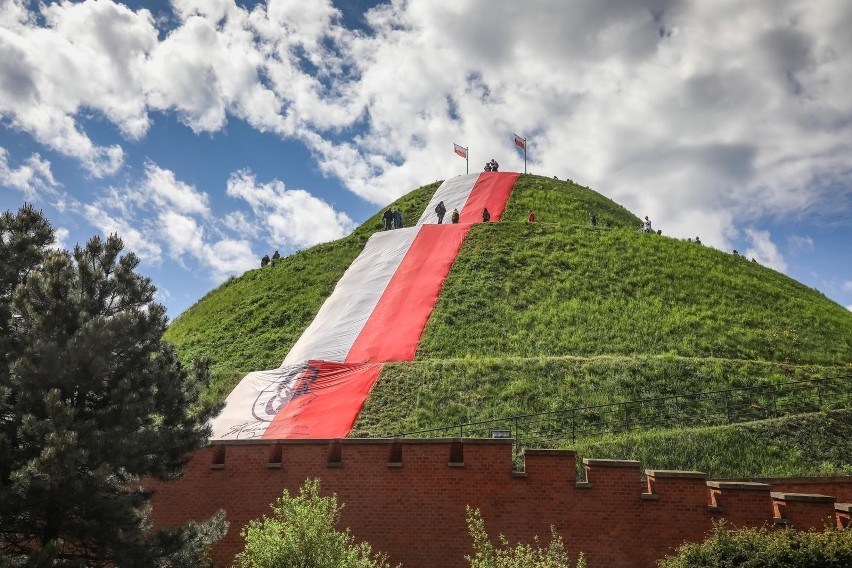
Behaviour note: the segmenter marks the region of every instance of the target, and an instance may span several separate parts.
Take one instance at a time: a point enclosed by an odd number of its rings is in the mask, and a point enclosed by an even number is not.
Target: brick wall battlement
[[[193,454],[180,480],[166,483],[151,481],[145,485],[153,491],[153,518],[155,526],[168,527],[206,518],[223,507],[231,528],[214,552],[217,567],[227,567],[242,545],[239,530],[249,521],[270,512],[269,505],[286,489],[295,494],[307,478],[320,478],[323,493],[336,493],[344,506],[340,525],[350,527],[356,539],[369,541],[375,550],[387,551],[393,563],[402,562],[405,567],[466,566],[463,555],[472,553],[465,520],[465,505],[480,509],[490,535],[504,534],[511,542],[530,541],[536,534],[546,543],[553,525],[573,555],[583,550],[590,567],[611,566],[649,568],[684,541],[701,541],[715,521],[724,519],[733,526],[788,526],[805,530],[827,526],[848,526],[850,515],[848,502],[852,502],[852,478],[773,480],[771,484],[745,481],[709,481],[701,471],[642,470],[638,461],[583,459],[584,480],[578,480],[575,452],[567,450],[526,450],[523,472],[513,471],[512,440],[454,439],[416,440],[346,440],[244,441],[216,443]]]

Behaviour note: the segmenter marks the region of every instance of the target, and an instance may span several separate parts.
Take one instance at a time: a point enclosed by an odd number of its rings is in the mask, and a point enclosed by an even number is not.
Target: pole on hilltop
[[[526,144],[527,140],[528,139],[524,138],[524,166],[524,173],[526,176],[527,172],[527,148],[526,150],[527,142]]]

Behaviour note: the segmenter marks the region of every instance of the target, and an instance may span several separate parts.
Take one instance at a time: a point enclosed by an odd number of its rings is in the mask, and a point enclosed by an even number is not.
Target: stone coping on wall
[[[623,460],[601,459],[583,458],[583,465],[598,467],[627,467],[641,469],[641,462],[634,460]]]
[[[732,490],[763,491],[770,491],[771,485],[767,483],[747,482],[721,481],[712,480],[707,482],[708,487],[717,489]]]
[[[793,493],[773,492],[770,494],[773,499],[787,501],[787,502],[794,501],[818,503],[827,502],[833,503],[836,501],[836,497],[831,496],[816,494]]]
[[[707,479],[708,475],[704,472],[684,470],[657,470],[647,469],[645,472],[647,476],[652,476],[656,478],[677,478],[700,479]]]

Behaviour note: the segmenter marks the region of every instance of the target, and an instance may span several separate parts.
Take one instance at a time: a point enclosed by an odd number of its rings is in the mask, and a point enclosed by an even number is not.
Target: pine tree
[[[6,211],[0,218],[0,566],[96,566],[137,567],[200,565],[199,555],[207,541],[219,537],[224,525],[221,515],[206,525],[193,525],[167,534],[152,531],[147,514],[148,496],[139,483],[146,475],[167,479],[179,474],[189,452],[205,444],[210,432],[206,422],[219,408],[196,403],[207,374],[203,363],[191,374],[184,370],[173,348],[161,339],[168,323],[164,307],[154,302],[155,289],[150,280],[136,273],[139,262],[134,253],[121,254],[124,245],[118,235],[91,238],[84,247],[76,246],[72,253],[51,249],[55,234],[46,218],[28,205],[15,214]]]

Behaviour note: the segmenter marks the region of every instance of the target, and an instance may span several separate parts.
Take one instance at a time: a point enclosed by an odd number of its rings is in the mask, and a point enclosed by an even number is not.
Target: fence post
[[[727,389],[724,393],[725,412],[726,418],[726,423],[730,424],[731,422],[730,410],[729,405],[729,395]]]
[[[777,401],[777,387],[774,385],[772,385],[772,396],[771,403],[772,401],[771,410],[771,418],[778,418]]]
[[[519,424],[516,416],[512,421],[515,432],[516,448],[516,453],[520,453],[521,445],[521,434]]]
[[[573,408],[571,411],[571,422],[572,440],[572,444],[576,444],[576,427],[575,412],[576,412]]]

